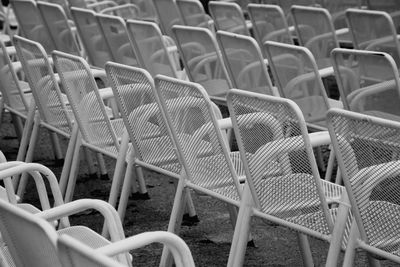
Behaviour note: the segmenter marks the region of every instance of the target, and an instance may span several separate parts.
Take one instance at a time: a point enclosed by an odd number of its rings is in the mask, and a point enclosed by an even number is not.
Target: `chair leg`
[[[312,255],[309,242],[307,235],[306,235],[302,233],[297,233],[298,240],[300,249],[302,256],[303,262],[303,266],[310,266],[310,267],[314,266]]]
[[[95,166],[95,160],[94,160],[91,152],[89,148],[85,147],[83,149],[85,157],[85,160],[88,167],[89,175],[91,177],[97,177],[97,170]]]
[[[121,143],[120,148],[116,162],[114,170],[114,174],[112,180],[109,198],[108,202],[113,206],[116,207],[117,200],[121,189],[121,185],[123,184],[124,180],[124,174],[129,144],[129,137],[127,132],[124,132]],[[133,165],[134,159],[134,155],[132,150],[128,156],[127,171],[131,167],[128,165]]]
[[[336,157],[335,158],[335,153],[331,145],[330,148],[330,153],[326,170],[325,176],[325,180],[327,181],[331,181],[332,179],[332,177],[333,169]],[[339,170],[338,171],[339,173]]]
[[[123,222],[126,211],[130,193],[131,191],[132,177],[132,173],[134,168],[134,164],[128,164],[125,175],[123,184],[120,198],[118,208],[118,213],[120,216],[122,222]]]
[[[139,193],[143,195],[148,195],[148,190],[147,192],[146,184],[144,178],[142,167],[138,166],[137,165],[136,170],[137,175],[135,176],[135,180],[136,180],[139,186]]]
[[[23,132],[24,127],[22,121],[20,117],[16,115],[11,113],[12,120],[14,127],[16,135],[18,139],[18,140],[22,140]]]
[[[182,221],[185,205],[186,196],[185,183],[184,179],[181,179],[178,184],[174,200],[173,206],[169,223],[168,227],[168,231],[177,234],[179,234],[180,229]],[[158,266],[163,266],[167,267],[172,265],[172,257],[166,246],[164,246],[161,258],[160,265]]]
[[[52,132],[50,132],[50,138],[52,143],[55,159],[57,161],[62,160],[64,158],[60,144],[59,139],[56,133]]]
[[[74,154],[74,151],[79,133],[78,134],[78,129],[75,125],[70,136],[70,137],[64,163],[59,181],[60,189],[61,193],[64,198],[66,190],[66,189],[71,168],[72,163]]]
[[[35,119],[31,136],[30,137],[29,146],[27,151],[26,154],[25,162],[32,162],[34,153],[34,151],[39,135],[39,131],[40,127],[39,126],[40,122]],[[22,201],[25,191],[28,180],[28,173],[23,173],[21,176],[18,186],[17,191],[17,195],[19,195]]]
[[[193,217],[197,216],[197,213],[195,209],[191,195],[190,189],[188,188],[186,188],[186,210],[189,215],[189,217]]]
[[[347,245],[343,262],[343,266],[345,267],[354,265],[355,253],[357,244],[357,240],[359,236],[359,234],[357,226],[355,220],[353,220],[351,227],[349,238]]]
[[[67,203],[71,201],[72,200],[75,187],[77,178],[78,177],[80,160],[80,155],[81,141],[79,138],[76,143],[76,145],[74,149],[74,153],[70,171],[68,179],[67,187],[64,199],[64,202]]]
[[[253,205],[251,193],[248,187],[246,186],[243,193],[238,214],[237,215],[237,220],[235,224],[235,228],[234,233],[232,240],[227,266],[230,267],[243,266],[245,254],[250,233],[250,226],[252,215],[252,205]]]
[[[103,155],[100,153],[96,153],[96,156],[97,160],[100,170],[100,175],[103,179],[103,177],[108,177],[108,173],[104,159]]]

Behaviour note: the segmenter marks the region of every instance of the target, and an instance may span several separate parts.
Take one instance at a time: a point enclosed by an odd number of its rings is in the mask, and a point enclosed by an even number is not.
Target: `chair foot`
[[[64,159],[63,158],[61,159],[55,159],[54,162],[54,166],[56,167],[60,167],[64,165]]]
[[[149,192],[143,193],[142,193],[136,192],[138,193],[133,193],[131,196],[132,199],[137,200],[146,200],[150,199],[150,197],[148,193]]]
[[[182,225],[185,226],[193,226],[197,225],[200,221],[197,215],[193,216],[191,216],[188,214],[184,214],[182,220]]]
[[[254,240],[253,239],[247,242],[247,247],[256,247]]]
[[[105,180],[103,181],[108,180],[109,180],[109,178],[108,174],[101,174],[100,176],[100,180]],[[97,174],[96,175],[97,177]]]

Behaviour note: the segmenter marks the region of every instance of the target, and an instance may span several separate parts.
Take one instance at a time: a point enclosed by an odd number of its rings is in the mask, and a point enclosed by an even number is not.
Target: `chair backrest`
[[[181,168],[177,156],[174,151],[167,126],[163,119],[155,98],[154,91],[154,82],[152,77],[146,70],[111,62],[106,64],[106,71],[116,100],[122,117],[127,129],[135,152],[135,156],[140,160],[152,165],[166,169],[179,175]]]
[[[310,51],[304,47],[297,46],[268,41],[264,46],[267,57],[271,68],[275,83],[281,96],[292,100],[298,104],[308,124],[317,124],[321,126],[325,125],[325,113],[330,107],[325,89],[314,58]]]
[[[13,38],[13,42],[23,69],[29,84],[42,120],[51,125],[68,134],[71,134],[72,128],[72,124],[71,119],[67,113],[66,106],[62,97],[62,94],[52,68],[53,68],[49,61],[48,56],[43,47],[38,43],[15,35]]]
[[[21,32],[23,36],[31,40],[36,41],[42,44],[47,52],[49,53],[55,49],[55,44],[48,30],[43,21],[40,13],[37,7],[35,2],[32,0],[14,0],[10,2],[17,19],[18,23],[18,27]]]
[[[132,45],[128,35],[128,33],[124,19],[120,17],[100,14],[96,14],[96,17],[101,28],[103,35],[103,39],[105,39],[107,43],[113,58],[113,61],[116,62],[132,66],[139,66],[140,64],[136,55],[137,54],[134,50],[134,46]]]
[[[248,9],[249,15],[252,23],[254,35],[258,42],[261,47],[266,41],[275,41],[284,43],[293,44],[293,39],[290,33],[286,18],[281,7],[277,5],[251,4],[249,4]]]
[[[59,5],[41,1],[37,2],[37,7],[48,30],[52,37],[55,44],[57,50],[77,55],[81,55],[81,53],[74,35],[72,32],[68,19],[63,8]]]
[[[5,103],[8,107],[7,108],[19,113],[22,115],[27,115],[29,108],[30,103],[24,94],[23,89],[20,84],[19,79],[12,63],[6,47],[4,43],[0,41],[0,87],[3,98]]]
[[[268,73],[267,64],[262,55],[261,50],[256,41],[251,37],[228,32],[218,31],[217,34],[217,38],[227,69],[231,81],[234,88],[266,94],[272,95],[272,84]]]
[[[336,35],[334,26],[332,22],[332,18],[328,10],[322,8],[302,6],[295,5],[291,7],[291,13],[298,38],[299,44],[308,48],[313,54],[319,67],[322,68],[330,66],[330,53],[332,49],[339,47],[339,43]]]
[[[188,26],[202,27],[209,28],[210,26],[210,21],[211,19],[206,13],[203,6],[200,1],[196,0],[176,0],[176,4],[179,10],[182,17],[183,23]]]
[[[57,234],[52,226],[47,222],[38,218],[24,210],[2,200],[0,200],[0,230],[2,239],[6,244],[9,251],[14,261],[16,266],[62,266],[58,258],[56,248]]]
[[[325,0],[321,0],[317,2],[320,6],[328,10],[332,17],[332,20],[334,25],[336,29],[346,28],[348,27],[346,22],[345,15],[345,10],[349,8],[358,8],[358,9],[362,8],[363,2],[365,1],[361,0],[341,0],[331,1]]]
[[[400,44],[398,40],[396,30],[392,19],[388,13],[381,11],[364,10],[354,9],[348,9],[346,12],[346,17],[352,37],[355,49],[378,51],[389,53],[395,60],[399,66],[400,61]]]
[[[339,90],[344,107],[349,110],[376,116],[400,121],[400,108],[397,103],[400,101],[400,88],[399,73],[396,64],[391,56],[385,53],[372,51],[337,49],[332,51],[332,61]]]
[[[231,2],[214,1],[210,1],[208,5],[210,14],[214,21],[216,29],[250,36],[249,30],[248,30],[242,9],[237,3]]]
[[[261,211],[287,221],[296,223],[325,235],[330,234],[333,224],[321,185],[321,181],[309,137],[307,127],[300,109],[294,102],[288,99],[264,95],[233,89],[228,94],[228,105],[239,149],[243,162],[246,175],[246,182],[250,189],[256,206]],[[319,224],[305,218],[312,214],[315,220],[318,216]]]
[[[173,61],[167,49],[164,38],[157,24],[153,22],[140,21],[136,20],[128,20],[126,25],[130,39],[136,48],[138,59],[141,63],[141,66],[145,68],[153,77],[157,74],[161,74],[173,77],[177,77],[177,67],[173,65]]]
[[[131,3],[137,6],[139,10],[138,17],[144,20],[156,22],[157,21],[157,17],[154,5],[153,6],[153,1],[133,0],[129,1],[129,3]]]
[[[76,27],[86,54],[87,54],[90,63],[95,66],[103,68],[106,62],[112,60],[112,56],[110,50],[107,43],[104,39],[102,34],[101,29],[97,21],[94,11],[80,8],[72,7],[71,10],[71,14],[75,22]]]
[[[185,26],[180,26],[176,25],[172,29],[186,72],[190,80],[201,84],[210,96],[224,96],[229,88],[232,88],[222,57],[221,53],[216,40],[210,30],[204,28]]]
[[[389,13],[398,11],[400,8],[400,4],[398,1],[394,0],[365,0],[365,3],[369,10],[377,10],[384,11]]]
[[[172,36],[172,27],[175,25],[179,25],[184,24],[177,6],[176,5],[175,0],[153,0],[153,4],[155,8],[157,14],[158,20],[158,22],[162,31],[164,35]]]
[[[396,222],[399,215],[399,197],[400,187],[398,181],[399,171],[399,163],[397,157],[400,146],[400,123],[362,114],[343,110],[332,109],[327,115],[328,126],[339,167],[341,171],[351,205],[353,214],[357,224],[361,240],[370,245],[398,256],[399,243],[397,242],[400,231],[400,227]]]
[[[187,182],[195,185],[197,189],[207,193],[213,192],[213,195],[236,204],[240,197],[239,180],[230,157],[228,150],[227,142],[223,135],[224,134],[219,128],[217,120],[223,117],[216,106],[210,99],[205,90],[198,84],[184,81],[164,76],[156,76],[155,80],[156,90],[161,109],[165,117],[170,128],[181,163],[185,171]]]
[[[87,63],[83,58],[58,51],[54,51],[52,55],[55,67],[60,78],[62,86],[67,96],[76,121],[77,122],[83,139],[88,143],[96,147],[107,148],[115,155],[119,150],[119,143],[115,132],[107,115],[105,107],[95,80]]]
[[[107,256],[82,243],[70,236],[66,235],[61,235],[57,240],[58,255],[63,267],[77,267],[81,266],[90,267],[127,267],[122,264]]]

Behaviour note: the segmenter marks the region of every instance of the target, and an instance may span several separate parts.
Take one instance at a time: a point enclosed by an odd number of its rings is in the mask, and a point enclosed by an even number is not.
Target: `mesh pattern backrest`
[[[211,102],[202,87],[196,84],[165,77],[162,78],[156,77],[155,80],[157,92],[163,107],[164,113],[168,120],[169,125],[176,141],[178,150],[188,178],[192,183],[196,185],[223,195],[223,196],[239,200],[238,183],[236,175],[229,157],[227,154],[227,149],[222,137],[222,133],[218,128],[216,120],[216,115]]]
[[[55,45],[58,50],[76,55],[80,55],[80,52],[74,36],[68,23],[67,17],[64,11],[60,5],[47,3],[43,2],[38,2],[37,6],[48,29],[50,33],[53,38]]]
[[[384,11],[389,13],[392,12],[398,11],[400,8],[400,4],[398,1],[394,0],[366,0],[365,3],[367,5],[368,9],[375,10],[379,10]]]
[[[261,47],[266,41],[275,41],[284,43],[293,44],[293,41],[290,35],[286,19],[282,9],[276,5],[271,5],[249,4],[248,8],[249,14],[253,27],[253,31],[256,38]]]
[[[125,124],[129,130],[130,139],[134,146],[136,155],[141,160],[145,162],[174,172],[180,174],[180,166],[174,151],[172,143],[166,126],[156,101],[153,90],[154,84],[149,74],[144,70],[113,63],[109,63],[105,66],[110,81]]]
[[[97,14],[96,16],[103,33],[103,37],[107,42],[113,57],[113,61],[123,64],[134,66],[138,66],[139,62],[137,60],[133,46],[132,46],[127,32],[126,25],[124,21],[121,17]]]
[[[209,3],[209,11],[215,23],[216,29],[220,30],[232,32],[240,34],[248,35],[249,36],[250,34],[247,28],[246,24],[242,10],[239,5],[235,3],[231,3],[219,2],[214,1]]]
[[[16,111],[21,111],[19,112],[27,113],[29,108],[29,104],[26,99],[22,90],[18,82],[18,78],[13,67],[5,46],[3,42],[0,42],[0,80],[2,92],[2,97],[4,97],[5,102],[8,106]]]
[[[217,35],[217,39],[221,48],[223,57],[226,63],[227,69],[234,88],[266,94],[272,94],[271,90],[272,86],[268,71],[259,47],[255,40],[250,37],[231,33],[218,31]]]
[[[327,207],[320,184],[320,179],[314,156],[310,145],[306,126],[300,111],[293,102],[286,99],[247,93],[243,91],[235,90],[228,94],[228,105],[232,119],[241,155],[245,158],[244,163],[249,185],[252,190],[253,197],[261,210],[266,213],[271,214],[285,220],[291,221],[325,234],[329,234],[328,222],[325,218]]]
[[[202,5],[199,1],[195,0],[176,0],[176,4],[182,16],[182,19],[185,25],[190,26],[204,27],[208,28],[208,24],[209,18],[205,12],[205,11]]]
[[[307,47],[313,54],[316,59],[329,59],[330,53],[333,48],[339,47],[339,45],[332,22],[331,14],[325,9],[321,8],[298,6],[292,6],[291,11],[298,38],[300,45]]]
[[[79,127],[82,136],[85,141],[95,146],[110,149],[113,153],[118,153],[118,143],[116,135],[107,115],[103,101],[100,96],[96,83],[90,71],[89,67],[83,58],[55,51],[53,54],[53,60],[72,109]]]
[[[137,6],[139,8],[139,12],[138,16],[142,19],[145,20],[154,21],[158,20],[155,18],[157,17],[155,9],[153,3],[153,1],[132,0],[131,0],[130,2]]]
[[[215,39],[210,31],[204,28],[184,26],[175,26],[173,29],[174,34],[178,47],[180,51],[180,55],[184,63],[186,72],[188,75],[191,81],[202,84],[208,92],[208,82],[214,80],[222,80],[226,81],[226,86],[228,83],[228,78],[224,64],[222,60],[222,57]]]
[[[154,0],[153,2],[158,18],[160,26],[164,34],[169,35],[167,36],[172,36],[172,28],[174,25],[178,25],[182,24],[181,17],[181,16],[177,7],[174,0]]]
[[[5,202],[5,201],[0,200],[0,228],[2,239],[6,244],[11,254],[16,266],[52,266],[56,267],[61,265],[58,259],[55,244],[57,235],[50,225],[45,225],[48,223],[37,218],[23,210]]]
[[[71,133],[72,125],[71,121],[66,112],[66,108],[63,100],[62,99],[61,92],[48,59],[47,55],[40,44],[17,36],[15,36],[13,40],[15,46],[25,74],[29,83],[42,120],[69,134]]]
[[[69,236],[63,234],[57,241],[58,254],[63,265],[63,267],[83,267],[81,266],[90,267],[123,267],[123,265],[104,255],[98,252],[96,252],[92,249]]]
[[[136,44],[137,49],[139,53],[138,54],[143,62],[143,66],[150,72],[152,76],[159,74],[175,77],[176,75],[172,66],[171,58],[169,56],[165,45],[163,39],[161,32],[156,23],[150,22],[141,21],[133,20],[129,20],[127,23],[128,32],[132,41]]]
[[[399,239],[400,227],[397,222],[400,215],[399,194],[400,190],[398,157],[400,150],[400,125],[396,122],[366,116],[361,114],[336,110],[328,112],[329,129],[347,190],[358,225],[362,239],[372,245],[398,255],[400,247]]]
[[[112,55],[110,54],[108,46],[102,35],[100,26],[98,25],[97,20],[93,11],[84,9],[75,8],[71,8],[71,14],[74,18],[75,24],[86,53],[87,54],[91,64],[103,68],[106,62],[112,60]]]
[[[278,0],[279,4],[279,6],[283,9],[285,14],[288,14],[292,5],[293,5],[312,6],[316,4],[316,0]]]
[[[300,107],[307,122],[312,123],[318,123],[324,120],[324,115],[329,107],[325,90],[314,59],[310,51],[305,48],[292,45],[281,44],[273,42],[267,42],[264,47],[273,73],[275,84],[278,88],[281,96],[295,101]]]
[[[332,54],[336,77],[341,96],[341,100],[345,108],[349,110],[395,120],[400,120],[400,109],[397,103],[400,101],[400,91],[399,74],[395,63],[389,54],[368,51],[336,49]]]
[[[53,41],[48,30],[45,25],[37,8],[35,2],[28,0],[12,0],[11,4],[18,21],[19,28],[24,36],[29,39],[35,41],[40,42],[48,53],[54,50],[55,46]]]
[[[349,9],[346,12],[346,16],[352,36],[355,48],[365,50],[380,51],[389,53],[394,58],[397,63],[400,61],[399,43],[397,39],[396,29],[394,27],[392,19],[386,12],[365,10]]]

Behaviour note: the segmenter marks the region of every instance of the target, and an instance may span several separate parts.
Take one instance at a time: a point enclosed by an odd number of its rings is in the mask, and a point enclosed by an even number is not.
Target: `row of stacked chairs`
[[[344,265],[352,265],[355,248],[362,248],[373,254],[370,262],[377,263],[377,256],[399,262],[396,219],[398,214],[397,185],[399,134],[397,102],[399,98],[398,50],[395,17],[381,11],[350,9],[343,12],[350,30],[336,30],[329,12],[319,7],[291,6],[289,20],[282,28],[267,32],[272,22],[256,20],[253,12],[273,8],[286,20],[279,6],[251,4],[247,7],[250,23],[237,3],[209,2],[210,19],[203,11],[190,19],[204,19],[197,25],[181,25],[179,19],[184,17],[177,4],[186,2],[202,9],[199,1],[152,0],[157,22],[139,21],[141,8],[129,6],[135,12],[116,15],[108,15],[86,9],[26,0],[10,0],[19,24],[19,34],[12,37],[13,47],[1,44],[1,87],[4,106],[12,115],[21,142],[16,162],[4,166],[4,177],[15,176],[7,184],[7,193],[16,191],[21,202],[29,171],[19,169],[26,164],[18,161],[32,162],[40,126],[50,130],[56,158],[65,160],[58,186],[51,187],[57,197],[55,205],[69,209],[78,175],[80,148],[84,148],[90,172],[96,173],[90,151],[95,151],[101,175],[108,175],[102,154],[117,159],[108,204],[115,207],[119,198],[118,219],[106,223],[103,232],[115,241],[124,237],[109,228],[123,219],[131,191],[147,194],[142,168],[148,168],[177,179],[177,190],[167,231],[178,234],[184,211],[188,209],[190,217],[196,216],[190,188],[227,202],[235,231],[227,266],[242,266],[249,238],[251,217],[256,216],[297,231],[304,265],[312,265],[312,256],[306,236],[313,236],[330,243],[326,264],[335,267],[341,249],[346,250]],[[12,245],[12,231],[5,227],[0,230],[14,262],[19,267],[25,261],[32,264],[32,256],[22,247]],[[325,179],[321,179],[318,167],[324,168],[321,157],[315,157],[313,149],[328,144],[331,148]],[[40,216],[52,222],[71,213],[51,209],[47,199]],[[165,246],[160,265],[170,265],[172,253],[176,264],[190,265],[177,257],[176,248]],[[370,39],[357,41],[362,23],[369,25]],[[70,139],[65,156],[58,144],[57,133]],[[333,74],[336,78],[340,100],[326,85]],[[340,166],[335,182],[330,182],[335,158]],[[4,214],[15,212],[15,216],[30,217],[4,204]],[[234,24],[233,11],[241,13],[241,25]],[[329,25],[319,32],[311,24],[323,25],[325,18]],[[57,223],[62,229],[69,229],[65,218]],[[130,258],[125,254],[120,261],[129,265]],[[117,255],[104,249],[98,249],[106,255]],[[341,40],[335,35],[352,33]],[[339,48],[350,43],[354,50]],[[175,14],[170,22],[162,16]],[[134,16],[135,20],[126,21],[121,17]],[[16,165],[21,176],[11,172]],[[284,39],[270,39],[281,35],[288,34]],[[53,238],[50,248],[57,247]],[[372,25],[378,25],[374,36]],[[115,7],[106,12],[117,12]]]

